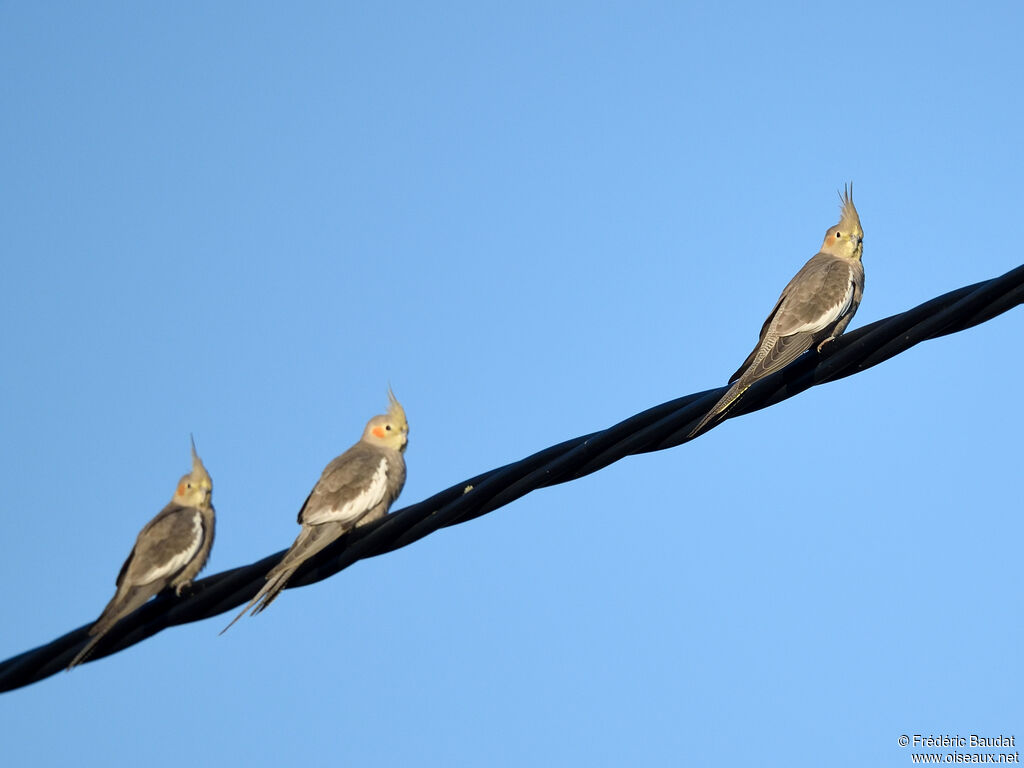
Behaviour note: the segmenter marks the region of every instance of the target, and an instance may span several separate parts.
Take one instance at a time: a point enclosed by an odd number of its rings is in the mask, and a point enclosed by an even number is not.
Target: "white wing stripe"
[[[203,538],[203,530],[201,513],[195,512],[192,521],[192,539],[184,549],[165,562],[157,564],[139,576],[139,583],[148,583],[173,574],[181,570],[190,562],[200,549]]]
[[[786,335],[793,335],[806,332],[815,333],[825,328],[832,323],[837,321],[847,314],[852,304],[854,293],[854,285],[852,281],[847,284],[847,291],[841,302],[830,307],[820,316],[788,331]]]
[[[341,506],[322,510],[317,514],[304,518],[304,523],[311,524],[319,524],[327,522],[346,522],[357,519],[363,515],[382,501],[386,492],[388,464],[387,457],[382,457],[367,486],[357,495]]]

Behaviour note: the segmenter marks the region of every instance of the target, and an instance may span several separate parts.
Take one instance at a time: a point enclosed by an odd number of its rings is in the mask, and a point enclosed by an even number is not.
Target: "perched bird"
[[[694,437],[709,424],[722,416],[754,382],[784,368],[815,345],[819,351],[846,329],[861,301],[864,284],[864,271],[861,259],[863,250],[863,230],[853,201],[851,184],[846,187],[841,195],[841,217],[838,224],[828,229],[820,251],[807,262],[788,284],[762,327],[757,345],[729,381],[732,386],[692,431],[689,436]]]
[[[353,528],[383,517],[400,493],[405,482],[406,470],[403,455],[407,442],[409,429],[404,410],[389,388],[389,406],[386,414],[374,416],[367,423],[360,441],[329,463],[299,512],[296,521],[303,526],[294,543],[278,564],[267,574],[264,586],[221,633],[226,631],[252,607],[252,616],[265,609],[277,596],[297,569],[307,560]]]
[[[142,529],[130,554],[124,563],[116,580],[117,592],[89,630],[90,640],[68,665],[69,670],[84,661],[104,635],[119,621],[169,586],[179,595],[203,568],[209,556],[214,537],[215,511],[212,505],[212,480],[196,452],[193,440],[192,445],[192,470],[180,479],[171,501]]]

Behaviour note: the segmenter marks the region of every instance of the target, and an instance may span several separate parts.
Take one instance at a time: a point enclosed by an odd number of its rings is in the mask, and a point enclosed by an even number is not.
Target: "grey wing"
[[[853,305],[856,289],[853,271],[849,262],[838,258],[818,256],[808,262],[788,288],[788,292],[773,321],[771,330],[781,336],[788,336],[805,333],[816,335],[824,331],[830,331],[850,310]]]
[[[751,352],[740,366],[727,382],[731,384],[738,380],[748,369],[754,361],[760,352],[770,325],[776,314],[786,294],[785,290],[776,303],[763,325],[759,335],[759,340]],[[789,287],[787,284],[787,291]]]
[[[387,492],[390,463],[385,453],[364,444],[360,443],[332,461],[326,468],[299,515],[299,522],[305,525],[315,525],[327,522],[356,522],[383,500]]]
[[[145,584],[160,581],[166,583],[188,565],[203,547],[206,534],[204,529],[201,511],[171,503],[143,528],[129,557],[122,569],[117,582],[119,587],[125,582],[131,585]]]
[[[841,320],[854,308],[856,289],[853,272],[849,263],[833,257],[818,255],[807,262],[788,284],[775,308],[763,327],[759,344],[729,382],[744,376],[750,381],[755,381],[784,368],[830,333]]]
[[[179,589],[183,586],[189,584],[205,566],[211,551],[215,534],[215,510],[211,504],[208,509],[199,510],[203,532],[202,542],[197,553],[172,582],[172,586]]]
[[[814,345],[814,334],[800,333],[795,335],[780,337],[770,337],[767,343],[758,349],[759,354],[765,348],[765,355],[760,359],[755,358],[755,362],[742,372],[742,377],[751,383],[767,376],[786,367]]]
[[[779,309],[796,286],[802,283],[807,273],[816,269],[817,257],[812,257],[791,279],[786,285],[768,316],[764,322],[759,333],[759,340],[744,362],[730,378],[728,383],[732,383],[738,380],[747,370],[755,360],[760,352]]]

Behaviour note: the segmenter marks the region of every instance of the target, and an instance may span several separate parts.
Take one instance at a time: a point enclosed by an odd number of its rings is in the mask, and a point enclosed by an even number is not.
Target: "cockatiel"
[[[689,437],[694,437],[728,410],[754,382],[784,368],[813,346],[820,351],[825,344],[842,334],[851,320],[861,301],[865,278],[862,262],[863,232],[858,213],[852,201],[852,184],[846,187],[841,195],[841,217],[838,224],[828,229],[821,248],[789,282],[761,329],[759,343],[729,381],[732,386],[692,431]]]
[[[228,629],[252,607],[252,616],[265,609],[277,596],[300,565],[351,529],[383,517],[402,490],[405,481],[406,471],[403,453],[406,448],[409,428],[404,410],[389,388],[389,406],[386,414],[375,416],[367,423],[360,441],[329,463],[299,512],[297,520],[303,527],[294,543],[279,563],[267,574],[264,586],[221,633]]]
[[[117,591],[89,632],[91,639],[67,666],[69,670],[85,660],[105,634],[119,621],[169,586],[180,595],[205,565],[210,553],[214,537],[215,511],[212,505],[212,480],[197,453],[192,442],[192,470],[180,479],[171,501],[142,529],[130,554],[123,565],[116,580]]]

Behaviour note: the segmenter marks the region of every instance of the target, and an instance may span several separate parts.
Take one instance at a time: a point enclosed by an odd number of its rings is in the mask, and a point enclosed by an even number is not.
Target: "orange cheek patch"
[[[185,490],[185,483],[180,483],[176,491],[176,495],[179,496],[183,495]]]
[[[385,436],[385,431],[383,427],[377,426],[372,429],[372,434],[379,438],[383,439]]]

